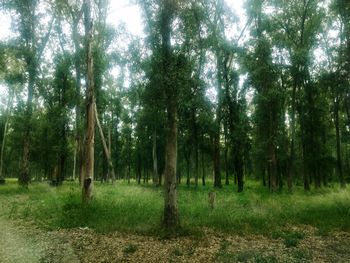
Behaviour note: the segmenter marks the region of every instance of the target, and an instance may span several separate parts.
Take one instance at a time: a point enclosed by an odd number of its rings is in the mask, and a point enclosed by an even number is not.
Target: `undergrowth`
[[[243,234],[250,233],[269,235],[280,233],[288,226],[301,225],[310,225],[316,227],[322,235],[334,230],[350,231],[350,193],[349,189],[327,188],[305,192],[300,188],[295,188],[292,194],[285,191],[273,194],[256,182],[248,181],[243,193],[236,193],[234,186],[225,186],[221,189],[216,189],[216,203],[214,209],[210,209],[208,202],[208,193],[213,190],[212,186],[179,186],[179,210],[181,226],[184,232],[198,233],[203,227],[224,232]],[[118,181],[114,185],[95,182],[94,198],[90,206],[82,206],[81,201],[81,192],[77,182],[65,182],[61,187],[52,187],[47,183],[32,183],[29,189],[22,189],[13,181],[7,181],[7,184],[0,187],[0,215],[32,221],[40,227],[52,230],[62,228],[88,227],[100,232],[118,231],[160,235],[163,231],[160,227],[163,208],[163,198],[162,187],[155,187],[151,185],[137,185],[134,181],[130,184]],[[289,233],[281,236],[288,246],[295,246],[302,237]]]

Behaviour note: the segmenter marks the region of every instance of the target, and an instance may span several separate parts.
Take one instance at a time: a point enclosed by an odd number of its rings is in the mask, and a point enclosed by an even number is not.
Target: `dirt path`
[[[119,233],[99,234],[87,228],[82,228],[70,230],[62,230],[47,232],[37,229],[31,225],[25,225],[21,222],[14,222],[0,217],[0,263],[36,263],[34,262],[45,263],[105,262],[241,262],[271,263],[278,262],[350,262],[350,233],[334,233],[328,236],[318,236],[315,229],[305,227],[301,228],[292,228],[272,238],[257,235],[245,236],[219,234],[209,230],[203,230],[203,234],[198,237],[182,237],[170,239]]]
[[[55,232],[45,232],[35,228],[31,225],[24,226],[23,222],[10,221],[3,217],[0,217],[0,262],[5,263],[44,263],[48,262],[52,263],[65,262],[74,263],[79,261],[68,241],[60,235]]]

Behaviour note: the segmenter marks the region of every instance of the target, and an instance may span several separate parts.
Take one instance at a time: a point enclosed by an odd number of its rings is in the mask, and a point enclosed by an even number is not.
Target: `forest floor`
[[[162,190],[145,185],[127,184],[119,181],[118,185],[96,184],[95,190],[96,196],[92,204],[88,207],[81,206],[79,186],[74,183],[66,183],[60,188],[51,187],[46,183],[34,183],[27,189],[20,189],[15,182],[10,181],[7,185],[0,188],[0,262],[4,263],[115,262],[253,262],[257,263],[288,262],[350,262],[350,189],[342,190],[335,188],[312,191],[308,194],[296,188],[293,194],[287,193],[270,194],[253,182],[248,182],[245,193],[237,194],[229,186],[217,191],[217,202],[214,210],[208,209],[207,196],[212,187],[193,188],[180,185],[179,208],[183,230],[180,235],[170,238],[159,228],[162,209]]]
[[[79,228],[67,230],[62,229],[53,231],[46,231],[36,228],[33,224],[24,222],[20,220],[16,221],[0,218],[0,232],[2,236],[0,244],[0,262],[7,263],[70,263],[80,262],[84,263],[101,262],[252,262],[261,263],[284,262],[350,262],[350,233],[338,232],[324,236],[318,235],[316,229],[307,226],[291,228],[285,231],[291,235],[272,238],[260,235],[241,235],[218,233],[208,229],[203,229],[201,235],[176,237],[166,239],[157,237],[115,232],[105,234],[96,232],[88,228]]]

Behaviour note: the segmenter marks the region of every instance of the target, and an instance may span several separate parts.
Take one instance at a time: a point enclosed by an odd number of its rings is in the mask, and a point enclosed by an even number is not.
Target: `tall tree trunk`
[[[214,187],[216,187],[221,188],[222,186],[221,180],[220,163],[220,135],[218,131],[217,134],[214,135],[213,156],[214,166]]]
[[[244,174],[244,170],[243,168],[244,164],[242,155],[237,153],[236,158],[235,166],[237,178],[237,190],[238,192],[242,192],[243,190],[244,182],[243,178]]]
[[[199,163],[198,144],[198,129],[196,115],[197,114],[195,106],[194,108],[193,106],[191,110],[192,120],[193,139],[194,152],[194,156],[195,180],[195,184],[196,188],[198,186],[199,172]]]
[[[277,190],[277,169],[276,152],[273,143],[270,143],[269,148],[269,152],[270,158],[269,162],[270,170],[269,168],[270,174],[270,189],[273,193],[274,192]]]
[[[338,95],[334,102],[334,121],[336,132],[336,143],[337,163],[337,170],[341,188],[345,188],[346,186],[345,180],[344,179],[342,166],[341,149],[340,129],[339,124],[340,126],[339,119],[339,97]]]
[[[116,181],[115,180],[115,172],[113,164],[111,157],[111,154],[109,149],[107,146],[105,138],[103,132],[102,127],[99,120],[97,110],[96,104],[95,103],[94,111],[96,122],[96,123],[98,127],[102,143],[105,155],[108,165],[108,174],[112,175],[111,176],[112,182]],[[110,141],[110,136],[108,136],[108,137]]]
[[[213,143],[213,155],[214,177],[214,187],[222,188],[221,177],[220,153],[220,144],[221,122],[221,118],[222,96],[223,98],[222,91],[222,86],[221,65],[221,57],[219,48],[217,47],[216,53],[217,65],[217,71],[218,93],[218,103],[216,111],[216,123],[214,139]]]
[[[112,171],[109,171],[109,177],[111,178],[112,182],[113,183],[116,179],[115,171],[112,158],[112,147],[111,130],[109,126],[108,129],[108,150],[109,154],[113,169],[113,173]]]
[[[277,183],[278,177],[277,173],[278,173],[277,169],[276,150],[275,144],[273,140],[275,137],[275,130],[274,123],[275,121],[273,111],[271,107],[274,105],[269,105],[269,123],[270,121],[269,130],[269,161],[270,169],[271,191],[274,192],[277,190]]]
[[[229,178],[228,161],[228,143],[227,139],[228,135],[227,130],[227,126],[226,123],[224,128],[225,142],[225,147],[224,151],[225,151],[224,155],[225,167],[225,185],[229,185]]]
[[[2,178],[3,174],[2,175],[3,168],[3,164],[4,154],[5,144],[7,132],[8,125],[9,121],[9,117],[11,110],[13,98],[13,92],[10,92],[8,99],[8,101],[5,115],[6,117],[6,119],[4,127],[2,143],[1,147],[0,160],[0,178]]]
[[[206,185],[205,180],[205,169],[204,156],[204,152],[202,148],[201,154],[201,158],[202,172],[202,185],[204,186]]]
[[[83,142],[82,138],[81,111],[81,94],[80,96],[81,88],[81,81],[80,58],[80,48],[79,41],[78,26],[80,17],[74,17],[73,15],[73,20],[72,37],[74,44],[75,52],[74,56],[75,78],[75,136],[74,153],[73,162],[74,160],[73,167],[73,178],[77,178],[77,167],[79,168],[78,173],[79,171],[79,182],[81,183],[83,159],[83,146],[82,148]]]
[[[152,135],[153,141],[152,151],[153,165],[153,184],[157,186],[159,185],[158,165],[157,154],[157,135],[156,128],[154,128],[153,133],[153,137]]]
[[[30,162],[29,164],[30,152],[31,132],[32,126],[31,122],[32,122],[33,98],[34,88],[36,76],[36,65],[30,65],[31,69],[29,71],[29,75],[28,92],[26,105],[25,122],[26,124],[23,139],[24,137],[24,144],[22,164],[20,176],[18,180],[21,186],[28,187],[30,180]],[[32,59],[35,60],[34,56]]]
[[[166,228],[173,228],[179,226],[179,219],[177,203],[177,186],[176,181],[177,159],[177,134],[178,130],[177,123],[177,94],[176,87],[173,87],[174,83],[169,82],[171,66],[171,46],[170,42],[171,24],[172,17],[174,12],[173,7],[174,1],[170,0],[162,0],[161,23],[160,22],[162,40],[163,66],[162,70],[165,75],[163,82],[166,94],[167,110],[167,129],[165,161],[164,184],[165,189],[164,194],[164,210],[163,223]]]
[[[186,162],[186,185],[189,186],[190,186],[190,154],[186,154],[185,158]]]
[[[94,173],[94,139],[95,117],[94,111],[95,111],[94,81],[93,74],[93,66],[92,43],[92,35],[91,4],[90,0],[84,0],[84,14],[86,46],[86,53],[87,75],[87,98],[86,96],[87,112],[86,116],[87,118],[87,125],[85,138],[84,157],[82,188],[82,197],[83,203],[88,203],[91,201],[92,197]]]
[[[177,149],[177,108],[174,99],[170,97],[170,101],[168,101],[167,111],[168,111],[167,117],[168,127],[166,147],[166,152],[165,175],[164,181],[165,191],[165,197],[164,218],[164,222],[165,226],[170,227],[178,226],[179,222],[177,203],[177,190],[176,177]]]
[[[295,150],[295,128],[296,122],[295,124],[296,108],[296,90],[297,88],[295,83],[293,86],[292,94],[291,111],[291,136],[290,153],[288,175],[287,186],[288,184],[288,190],[291,191],[292,189],[294,172],[294,168]]]

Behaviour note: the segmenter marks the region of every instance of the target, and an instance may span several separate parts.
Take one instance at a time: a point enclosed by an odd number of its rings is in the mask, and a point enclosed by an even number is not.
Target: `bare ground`
[[[46,232],[36,228],[32,225],[21,221],[14,222],[0,217],[0,262],[6,263],[57,262],[81,262],[85,263],[90,262],[199,262],[339,262],[350,262],[350,233],[340,232],[330,234],[326,236],[317,235],[316,229],[309,227],[288,228],[288,233],[301,233],[297,239],[282,237],[269,238],[264,236],[256,235],[243,236],[220,233],[204,229],[202,235],[181,237],[169,239],[161,239],[157,237],[120,233],[116,232],[107,234],[97,233],[90,229],[84,228]]]

